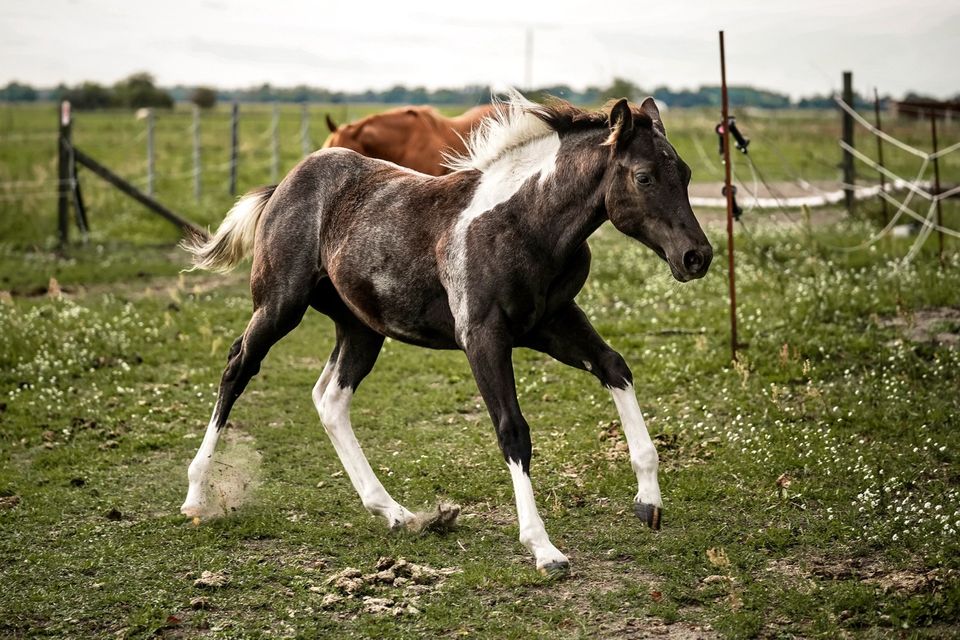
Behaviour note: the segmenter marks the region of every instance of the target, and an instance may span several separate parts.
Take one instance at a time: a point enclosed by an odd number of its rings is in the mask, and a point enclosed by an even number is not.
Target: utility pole
[[[524,85],[527,91],[531,91],[533,87],[532,71],[533,67],[533,58],[534,36],[533,27],[528,26],[526,30],[525,47],[525,68]]]

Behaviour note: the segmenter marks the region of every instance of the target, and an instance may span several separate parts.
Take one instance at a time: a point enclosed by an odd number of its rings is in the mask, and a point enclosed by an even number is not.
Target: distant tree
[[[215,106],[217,101],[217,92],[212,88],[200,86],[193,89],[190,95],[190,101],[201,109],[209,109]]]
[[[632,82],[623,78],[615,77],[611,85],[602,91],[601,98],[605,100],[617,99],[625,97],[632,101],[639,99],[642,92],[638,86]]]
[[[113,94],[110,89],[94,82],[86,82],[76,87],[68,89],[64,88],[60,93],[60,99],[69,101],[73,107],[78,110],[90,110],[110,108],[115,105],[115,99]]]
[[[19,102],[34,102],[37,98],[37,91],[32,87],[28,85],[22,84],[16,81],[12,81],[4,88],[0,90],[0,101]]]
[[[173,98],[165,91],[156,87],[153,76],[149,73],[141,72],[132,75],[114,85],[114,94],[118,105],[133,109],[137,109],[146,107],[173,108]]]
[[[937,99],[931,96],[918,93],[919,92],[909,91],[904,97],[904,101],[929,102],[935,102]]]

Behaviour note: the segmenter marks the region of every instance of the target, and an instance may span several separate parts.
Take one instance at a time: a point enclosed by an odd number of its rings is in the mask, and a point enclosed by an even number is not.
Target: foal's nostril
[[[688,273],[700,273],[705,264],[705,257],[700,251],[694,250],[685,252],[682,259],[684,267]]]

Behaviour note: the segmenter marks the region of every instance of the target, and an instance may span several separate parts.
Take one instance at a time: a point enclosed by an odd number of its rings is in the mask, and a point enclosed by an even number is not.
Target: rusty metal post
[[[736,362],[738,347],[736,301],[734,247],[733,222],[733,195],[730,156],[729,112],[725,60],[724,32],[721,29],[719,33],[721,76],[722,118],[723,128],[726,206],[727,212],[728,269],[730,308],[731,342],[732,359]]]

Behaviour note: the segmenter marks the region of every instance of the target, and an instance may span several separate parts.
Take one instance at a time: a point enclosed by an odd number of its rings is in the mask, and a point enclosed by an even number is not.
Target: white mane
[[[535,140],[555,132],[534,113],[541,107],[526,99],[517,89],[508,89],[506,100],[493,99],[494,114],[483,119],[475,128],[466,142],[467,150],[464,155],[448,154],[443,164],[452,170],[476,170],[484,172],[496,161],[510,152]]]

